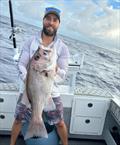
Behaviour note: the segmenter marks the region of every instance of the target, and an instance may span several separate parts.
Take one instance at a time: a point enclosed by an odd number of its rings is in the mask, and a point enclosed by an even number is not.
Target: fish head
[[[39,53],[40,53],[41,58],[46,60],[49,61],[50,61],[52,57],[53,51],[51,48],[43,47],[43,45],[40,49]]]
[[[31,62],[31,68],[35,70],[39,70],[41,72],[43,70],[49,70],[55,68],[56,60],[55,58],[54,60],[54,49],[41,46],[41,48],[40,46],[34,55],[33,58]]]
[[[43,60],[50,60],[50,59],[52,56],[52,49],[48,49],[41,47],[42,48],[38,48],[38,49],[34,55],[34,60],[36,61],[40,60],[39,61],[42,59]]]

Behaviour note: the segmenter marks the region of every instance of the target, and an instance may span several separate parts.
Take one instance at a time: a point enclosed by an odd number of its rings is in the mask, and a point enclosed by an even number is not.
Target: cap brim
[[[59,20],[60,20],[60,18],[59,14],[53,11],[46,13],[44,17],[45,17],[50,14],[52,14],[56,15]]]

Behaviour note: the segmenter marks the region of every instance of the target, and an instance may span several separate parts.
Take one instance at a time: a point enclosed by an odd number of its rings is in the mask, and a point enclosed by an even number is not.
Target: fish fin
[[[24,138],[25,140],[35,136],[37,137],[41,137],[48,138],[48,136],[46,128],[43,121],[39,124],[36,124],[31,121],[33,120],[31,120],[29,125],[28,128],[27,132],[26,133]]]

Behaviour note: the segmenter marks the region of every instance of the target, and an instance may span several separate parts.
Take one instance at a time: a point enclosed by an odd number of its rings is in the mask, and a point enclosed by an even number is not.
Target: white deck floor
[[[69,140],[69,145],[106,145],[104,141],[90,140],[81,140],[83,139],[79,140],[75,140],[71,139],[73,140]],[[1,136],[0,134],[0,145],[10,145],[10,136],[6,135],[7,136]],[[26,145],[22,137],[19,137],[17,141],[16,145]]]

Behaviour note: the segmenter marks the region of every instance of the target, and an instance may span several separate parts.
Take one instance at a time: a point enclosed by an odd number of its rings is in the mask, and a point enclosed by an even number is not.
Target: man
[[[62,79],[64,80],[65,78],[68,66],[68,62],[69,52],[68,47],[64,44],[62,40],[58,38],[57,34],[57,30],[60,24],[60,10],[56,8],[52,7],[48,7],[47,9],[46,7],[45,14],[43,20],[43,27],[42,31],[28,40],[24,45],[23,50],[20,57],[19,61],[18,66],[20,72],[20,76],[25,83],[25,81],[27,73],[27,67],[29,63],[29,62],[36,50],[37,50],[38,46],[43,45],[46,47],[55,48],[57,53],[57,61],[56,59],[57,65],[55,69],[56,71],[56,75],[57,75]],[[56,106],[56,110],[52,111],[44,112],[47,120],[50,125],[55,125],[57,129],[57,131],[63,144],[64,145],[68,145],[67,133],[67,129],[63,118],[63,107],[60,96],[59,90],[56,81],[55,84],[53,88],[52,97],[54,102]],[[13,124],[11,136],[11,144],[9,145],[15,145],[16,140],[18,136],[22,126],[22,121],[28,119],[30,114],[29,102],[27,100],[23,105],[21,102],[22,98],[24,101],[22,93],[20,96],[16,107],[15,116],[15,120]],[[26,102],[26,106],[25,104]]]

